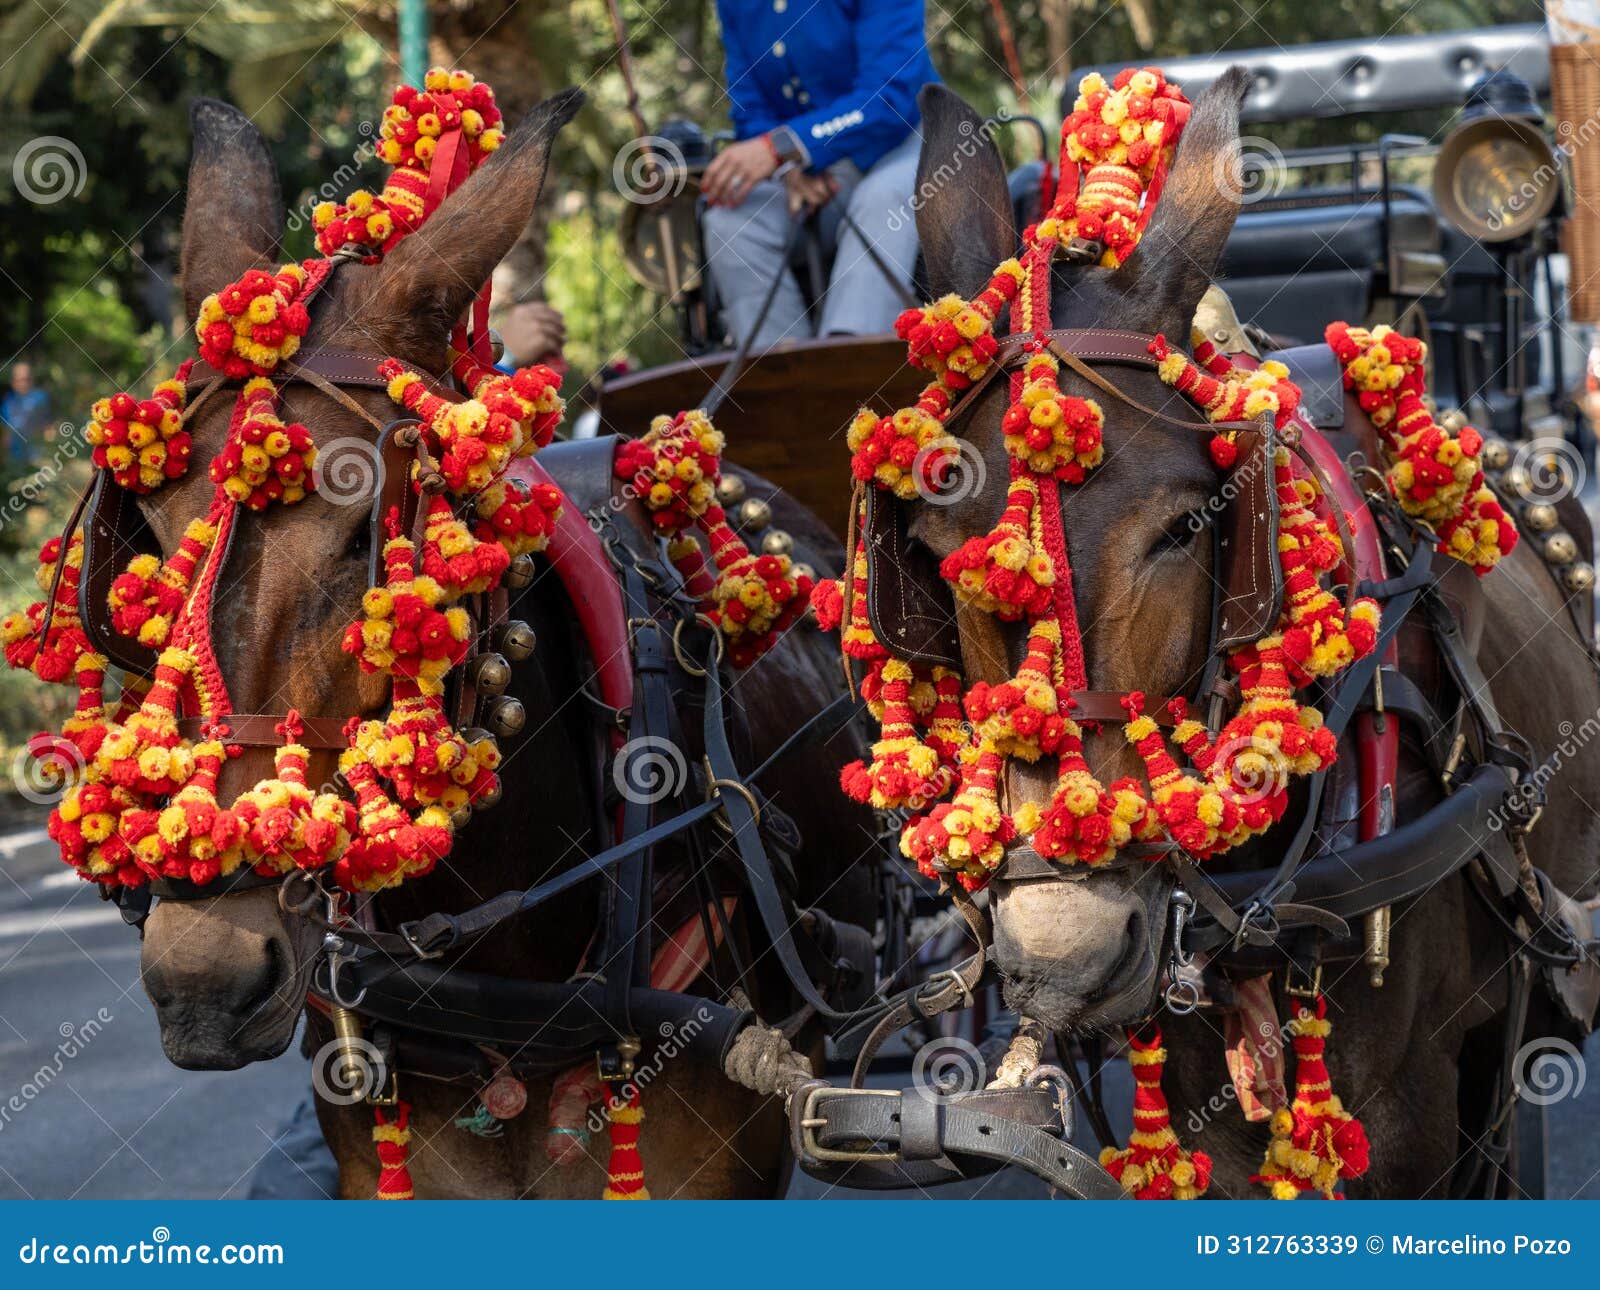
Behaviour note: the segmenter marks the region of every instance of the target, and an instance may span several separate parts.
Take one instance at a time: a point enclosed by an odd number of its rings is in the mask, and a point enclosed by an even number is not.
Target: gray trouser
[[[844,225],[838,212],[843,207],[886,265],[893,269],[901,286],[909,292],[918,246],[911,204],[921,139],[916,131],[862,175],[850,161],[839,162],[828,171],[839,182],[839,192],[818,217],[823,244],[837,248],[815,334],[885,334],[907,303],[903,293],[888,281],[853,228]],[[781,179],[770,179],[757,184],[738,208],[712,207],[705,211],[704,228],[707,256],[729,331],[738,343],[752,327],[781,256],[790,226],[786,188]],[[756,335],[756,349],[813,335],[802,294],[791,266],[784,270],[771,305]]]

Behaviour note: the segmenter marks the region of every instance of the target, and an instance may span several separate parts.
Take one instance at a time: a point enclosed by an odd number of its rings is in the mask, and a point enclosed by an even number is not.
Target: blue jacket
[[[924,84],[939,80],[926,45],[924,0],[716,0],[726,57],[725,74],[736,136],[742,140],[787,126],[794,136],[802,163],[817,171],[848,158],[864,173],[918,125],[917,93]]]

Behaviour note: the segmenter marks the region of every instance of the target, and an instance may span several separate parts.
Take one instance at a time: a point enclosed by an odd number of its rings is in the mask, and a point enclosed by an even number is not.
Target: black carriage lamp
[[[1459,121],[1441,148],[1434,170],[1433,191],[1439,213],[1461,232],[1485,243],[1504,243],[1520,238],[1538,226],[1551,213],[1561,193],[1561,170],[1556,151],[1543,129],[1543,115],[1529,83],[1507,68],[1495,68],[1480,78],[1467,91]]]

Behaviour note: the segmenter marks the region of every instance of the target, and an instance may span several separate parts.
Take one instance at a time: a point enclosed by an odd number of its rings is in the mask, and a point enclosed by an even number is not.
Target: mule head
[[[1220,484],[1201,435],[1168,427],[1062,367],[1062,390],[1098,402],[1105,413],[1104,458],[1082,484],[1061,486],[1059,496],[1090,688],[1162,696],[1191,693],[1207,652],[1213,581],[1211,544],[1194,520]],[[1148,1011],[1158,978],[1172,881],[1165,867],[1135,860],[1096,869],[1034,864],[991,882],[996,957],[1011,1006],[1057,1029],[1117,1026]],[[1057,264],[1052,286],[1052,325],[1159,333],[1187,345],[1192,316],[1219,260],[1239,204],[1227,187],[1246,76],[1236,68],[1218,80],[1195,106],[1156,213],[1136,254],[1118,270]],[[951,91],[931,86],[922,95],[924,146],[919,170],[918,225],[933,291],[972,297],[1019,244],[1002,161],[979,116]],[[1006,381],[993,381],[955,431],[963,443],[967,480],[983,478],[984,486],[917,501],[910,534],[942,559],[968,538],[991,532],[1004,507],[1008,466],[1000,420],[1009,400]],[[1026,630],[962,605],[956,615],[967,682],[1009,680],[1022,660]],[[1103,373],[1143,406],[1192,421],[1198,414],[1151,371],[1109,367]],[[1103,784],[1143,770],[1117,726],[1086,732],[1087,759]],[[1031,764],[1011,758],[1004,786],[1006,810],[1048,802],[1057,777],[1053,758]]]
[[[319,451],[320,488],[292,506],[274,503],[260,513],[241,509],[231,549],[214,593],[211,642],[235,711],[339,717],[374,714],[386,703],[387,678],[363,673],[340,643],[368,585],[372,505],[381,485],[376,429],[401,413],[381,388],[351,388],[345,393],[367,416],[309,384],[286,385],[281,416],[306,424]],[[444,372],[448,334],[528,221],[541,187],[553,138],[582,102],[581,92],[569,91],[542,104],[432,217],[377,265],[345,264],[312,305],[313,322],[302,349],[333,349],[379,362],[390,355],[434,373]],[[158,903],[146,923],[141,972],[146,989],[156,1006],[167,1056],[184,1068],[226,1069],[278,1055],[291,1040],[319,942],[309,921],[280,912],[275,886],[195,901]],[[280,263],[284,216],[275,166],[262,138],[242,112],[202,99],[193,110],[194,145],[183,231],[182,278],[190,323],[204,299],[252,269],[273,269]],[[165,558],[173,555],[190,521],[206,513],[214,486],[204,467],[224,444],[237,385],[211,397],[192,419],[193,467],[140,502]],[[225,767],[217,797],[225,803],[272,772],[271,750],[247,749]],[[327,782],[335,773],[335,754],[314,751],[307,782]]]

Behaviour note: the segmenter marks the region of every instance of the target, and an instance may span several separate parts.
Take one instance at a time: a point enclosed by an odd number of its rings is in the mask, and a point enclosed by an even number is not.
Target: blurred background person
[[[4,426],[4,434],[0,441],[0,457],[22,462],[30,459],[37,445],[44,440],[50,423],[51,409],[48,393],[36,384],[32,363],[17,360],[10,368],[8,389],[0,398],[0,421]]]

